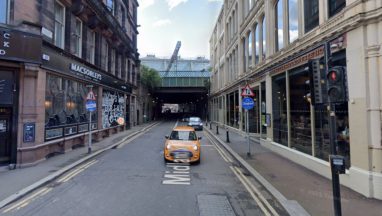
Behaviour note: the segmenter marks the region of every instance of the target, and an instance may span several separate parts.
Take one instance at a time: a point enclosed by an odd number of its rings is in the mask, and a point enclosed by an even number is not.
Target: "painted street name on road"
[[[191,178],[190,177],[190,166],[185,164],[171,164],[169,162],[166,166],[168,170],[166,171],[165,172],[164,179],[162,182],[162,184],[169,185],[190,185]]]

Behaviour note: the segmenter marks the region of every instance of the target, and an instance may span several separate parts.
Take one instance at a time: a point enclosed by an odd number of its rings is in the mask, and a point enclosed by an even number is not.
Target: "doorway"
[[[12,141],[11,132],[12,125],[11,121],[12,117],[11,110],[10,108],[0,108],[0,165],[6,164],[10,163],[11,155],[11,145]]]

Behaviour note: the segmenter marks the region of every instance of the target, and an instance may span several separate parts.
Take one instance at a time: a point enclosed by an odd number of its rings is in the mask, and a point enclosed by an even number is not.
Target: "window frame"
[[[333,3],[337,3],[335,2],[339,0],[328,0],[327,5],[328,3],[328,17],[330,18],[334,16],[344,9],[346,6],[346,0],[343,0],[343,1],[338,7],[332,8],[331,7]]]
[[[89,44],[89,61],[90,63],[95,64],[95,57],[96,41],[95,43],[96,39],[96,32],[92,31],[90,31]]]
[[[65,15],[66,13],[66,9],[64,5],[59,1],[55,1],[54,12],[55,12],[54,21],[54,45],[62,49],[64,49],[65,45],[65,25],[66,19]],[[63,12],[62,15],[62,23],[58,22],[60,21],[56,19],[56,14],[58,14],[56,10],[56,6],[57,6],[61,7]],[[59,43],[57,36],[57,28],[60,28],[61,30],[61,40]],[[61,26],[57,26],[58,23]]]
[[[0,19],[0,23],[8,24],[10,19],[10,0],[5,0],[5,5],[6,5],[4,9],[1,10],[4,10],[5,18],[4,22],[3,23]]]
[[[83,28],[83,21],[78,18],[76,18],[75,21],[75,26],[73,36],[75,37],[74,50],[74,54],[79,57],[81,58],[82,54],[82,50]],[[78,27],[78,23],[79,25],[79,30]]]

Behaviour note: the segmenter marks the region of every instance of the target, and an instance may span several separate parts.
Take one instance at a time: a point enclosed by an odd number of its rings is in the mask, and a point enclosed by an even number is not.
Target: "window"
[[[304,14],[305,28],[305,32],[308,32],[317,26],[318,26],[319,22],[319,7],[318,0],[304,0]]]
[[[253,50],[252,46],[253,48],[252,39],[253,35],[252,32],[250,32],[248,38],[248,53],[247,51],[248,55],[248,65],[252,65],[252,48]]]
[[[329,17],[332,17],[333,16],[343,9],[346,5],[346,0],[328,0],[329,10]]]
[[[289,43],[291,43],[298,38],[298,4],[297,0],[289,0],[288,3],[288,29],[289,39]]]
[[[115,11],[114,9],[115,3],[114,5],[114,0],[106,0],[106,6],[110,12],[114,15]]]
[[[110,70],[109,69],[109,46],[106,40],[104,39],[105,48],[104,51],[105,55],[104,62],[105,60],[104,65],[105,66],[104,69],[106,71]]]
[[[0,23],[8,23],[9,17],[9,1],[7,0],[0,0]]]
[[[81,57],[82,43],[82,21],[78,19],[76,19],[75,22],[75,27],[73,35],[74,39],[73,43],[74,47],[74,53],[76,56]]]
[[[90,30],[89,39],[89,50],[88,59],[87,59],[90,63],[94,64],[95,62],[95,32],[91,31]]]
[[[259,41],[260,38],[259,31],[259,26],[260,25],[256,24],[255,31],[255,64],[258,64],[259,60],[260,49],[259,47],[260,45],[259,46],[260,41],[259,43],[260,39]]]
[[[265,14],[263,19],[262,26],[262,59],[263,61],[266,57],[266,21]]]
[[[287,74],[283,73],[272,78],[272,95],[273,101],[272,100],[273,123],[273,131],[274,141],[283,145],[288,146],[288,128],[287,117],[286,84],[286,75]]]
[[[277,51],[283,48],[284,44],[283,37],[283,0],[280,0],[276,3],[275,8],[275,37],[276,51]]]
[[[64,47],[64,42],[65,18],[65,10],[64,6],[59,3],[60,2],[55,2],[55,25],[54,40],[54,44],[59,47],[63,49]]]
[[[110,73],[114,75],[116,75],[116,70],[115,72],[116,67],[115,60],[116,60],[115,51],[114,49],[111,49],[110,68]]]

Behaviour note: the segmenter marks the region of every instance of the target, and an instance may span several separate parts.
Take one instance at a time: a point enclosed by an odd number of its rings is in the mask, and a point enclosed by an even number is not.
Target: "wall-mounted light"
[[[47,109],[51,107],[52,106],[52,102],[50,101],[45,101],[45,108]]]

